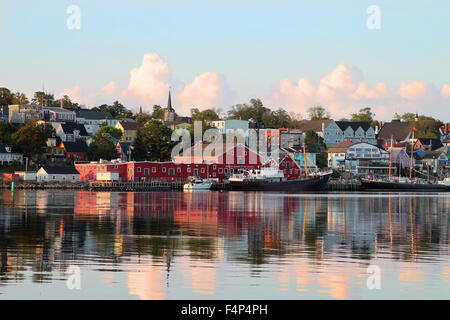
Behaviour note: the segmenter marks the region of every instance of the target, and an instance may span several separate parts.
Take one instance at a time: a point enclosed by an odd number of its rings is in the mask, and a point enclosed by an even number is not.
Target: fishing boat
[[[188,178],[188,182],[183,185],[183,190],[187,191],[204,190],[211,190],[212,185],[213,185],[212,181],[206,180],[204,180],[200,178],[194,177],[190,178]]]
[[[242,170],[238,173],[233,175],[228,179],[229,189],[235,191],[287,191],[291,192],[312,191],[325,191],[327,184],[332,172],[325,172],[310,174],[303,178],[287,180],[284,175],[283,171],[271,168],[260,168],[262,169],[248,170]]]

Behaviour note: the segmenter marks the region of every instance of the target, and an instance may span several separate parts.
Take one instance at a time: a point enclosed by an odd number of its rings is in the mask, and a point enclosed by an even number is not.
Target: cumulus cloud
[[[184,84],[171,78],[171,72],[168,63],[156,53],[146,53],[143,58],[140,66],[131,69],[130,74],[129,83],[127,88],[121,88],[115,81],[111,81],[98,91],[91,94],[84,93],[78,84],[72,88],[65,90],[62,94],[67,94],[73,101],[90,105],[98,105],[104,103],[110,103],[116,99],[137,111],[139,105],[143,105],[149,112],[154,104],[158,104],[164,107],[167,101],[168,93],[169,88],[172,86],[172,103],[178,114],[189,114],[190,108],[195,107],[201,109],[227,106],[233,103],[235,95],[228,85],[224,76],[217,72],[206,72],[195,77],[191,83]]]
[[[450,117],[450,110],[445,103],[443,97],[450,97],[450,85],[444,85],[441,91],[430,83],[419,81],[401,83],[396,91],[390,91],[384,82],[380,82],[371,87],[364,80],[362,72],[355,68],[340,63],[336,68],[315,83],[305,77],[301,78],[295,83],[288,79],[283,79],[276,83],[272,91],[265,99],[265,103],[273,108],[284,108],[291,112],[301,113],[306,118],[308,108],[319,105],[323,106],[330,111],[335,119],[346,118],[360,109],[369,106],[376,115],[377,119],[385,121],[391,119],[393,113],[416,112],[427,114],[437,117]]]
[[[193,82],[187,84],[183,89],[178,96],[184,111],[190,110],[191,107],[196,107],[201,109],[205,107],[223,107],[232,102],[234,94],[227,84],[224,76],[216,72],[206,72],[194,78]]]

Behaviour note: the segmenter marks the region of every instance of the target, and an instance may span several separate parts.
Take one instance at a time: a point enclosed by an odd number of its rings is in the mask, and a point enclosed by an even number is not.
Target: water
[[[280,193],[207,192],[184,193],[180,192],[129,193],[62,191],[16,191],[13,196],[9,190],[0,192],[0,299],[302,299],[450,299],[449,221],[450,194],[396,193],[366,193],[289,195]],[[380,289],[369,289],[367,268],[373,264],[380,272]]]

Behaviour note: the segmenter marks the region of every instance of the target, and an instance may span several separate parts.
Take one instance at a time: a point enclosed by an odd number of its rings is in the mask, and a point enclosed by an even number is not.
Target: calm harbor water
[[[450,251],[449,240],[450,194],[400,193],[294,194],[245,192],[164,192],[136,193],[61,191],[46,191],[0,191],[0,299],[345,299],[450,299]],[[369,265],[378,266],[381,277],[381,288],[370,290],[367,286]],[[69,280],[79,279],[80,288],[74,287]]]

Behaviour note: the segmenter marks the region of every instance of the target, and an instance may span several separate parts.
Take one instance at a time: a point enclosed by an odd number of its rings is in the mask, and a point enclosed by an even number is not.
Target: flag
[[[417,128],[413,128],[414,131],[417,132],[419,131]]]

